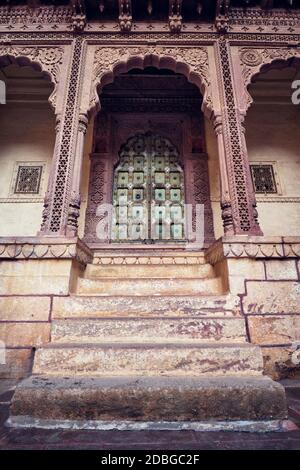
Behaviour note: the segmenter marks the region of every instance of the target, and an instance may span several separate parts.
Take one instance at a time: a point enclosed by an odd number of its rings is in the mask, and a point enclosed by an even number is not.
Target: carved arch
[[[0,66],[6,66],[15,63],[22,67],[23,66],[30,66],[36,70],[43,73],[43,74],[54,86],[53,90],[49,96],[48,101],[55,112],[57,88],[59,80],[60,70],[63,58],[63,49],[60,47],[47,47],[25,46],[27,47],[19,46],[0,46]]]
[[[242,103],[242,107],[245,114],[253,102],[252,96],[249,94],[248,87],[256,76],[267,68],[273,68],[284,65],[288,65],[291,60],[300,59],[300,49],[295,47],[293,48],[266,48],[262,49],[246,48],[241,48],[239,51],[240,60],[242,71],[243,88]]]
[[[192,48],[190,47],[184,47],[142,46],[141,47],[115,48],[100,47],[96,49],[94,59],[94,64],[90,96],[89,111],[91,113],[99,112],[100,104],[99,94],[103,86],[113,82],[115,77],[122,73],[126,73],[134,68],[138,68],[143,69],[150,66],[160,68],[165,68],[184,75],[188,81],[194,84],[199,88],[203,98],[202,110],[207,117],[211,120],[214,115],[208,53],[205,47]]]

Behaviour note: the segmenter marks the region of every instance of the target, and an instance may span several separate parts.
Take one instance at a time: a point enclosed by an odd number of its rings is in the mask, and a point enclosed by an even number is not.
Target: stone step
[[[107,377],[99,378],[31,376],[18,385],[12,401],[9,424],[19,426],[37,424],[37,420],[57,420],[76,420],[79,428],[82,421],[83,427],[87,427],[90,420],[98,421],[102,423],[122,423],[123,427],[126,422],[164,422],[243,421],[257,421],[285,419],[287,415],[287,410],[284,389],[281,385],[266,377],[195,377]]]
[[[120,279],[143,278],[173,279],[176,278],[210,278],[214,277],[214,268],[209,264],[187,265],[189,264],[181,265],[168,264],[158,265],[153,264],[149,265],[99,265],[87,264],[84,274],[84,278],[116,278]]]
[[[229,295],[213,296],[141,296],[137,297],[127,296],[84,296],[72,295],[68,297],[53,297],[52,318],[74,318],[78,317],[93,318],[97,318],[103,316],[142,316],[144,317],[156,315],[163,316],[178,316],[182,315],[193,316],[205,316],[209,317],[228,316],[236,315],[240,314],[240,300],[238,297]]]
[[[216,318],[212,319],[206,318],[189,317],[185,318],[179,317],[167,317],[137,318],[120,317],[116,318],[106,318],[90,320],[81,319],[71,320],[53,320],[51,328],[51,341],[57,343],[92,343],[115,342],[163,342],[168,343],[172,342],[195,341],[216,342],[220,343],[225,342],[239,343],[246,342],[245,322],[243,318]]]
[[[99,279],[99,280],[79,278],[77,286],[77,294],[118,295],[127,295],[136,296],[149,295],[153,296],[160,295],[188,295],[199,294],[197,295],[213,294],[217,295],[222,293],[222,282],[220,278],[204,279],[154,279]]]
[[[168,344],[162,343],[123,343],[91,344],[57,344],[51,343],[36,350],[33,370],[33,374],[43,374],[46,370],[48,375],[67,376],[127,376],[131,375],[148,376],[197,376],[201,375],[212,376],[226,376],[261,375],[263,367],[261,351],[259,347],[248,344],[233,344],[185,343]]]

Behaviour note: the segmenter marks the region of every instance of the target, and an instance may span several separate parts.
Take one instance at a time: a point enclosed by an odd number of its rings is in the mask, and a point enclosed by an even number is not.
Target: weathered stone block
[[[297,280],[298,276],[296,264],[296,260],[265,260],[266,268],[267,279],[272,280]]]
[[[183,318],[181,317],[175,318],[162,317],[142,318],[118,317],[113,319],[73,320],[54,320],[52,323],[52,331],[51,338],[52,342],[67,343],[78,343],[127,342],[164,342],[168,343],[173,342],[193,341],[197,342],[201,340],[206,342],[229,343],[242,343],[246,341],[245,322],[244,318],[201,318],[190,317]]]
[[[0,274],[3,276],[11,276],[15,277],[19,276],[23,277],[40,276],[69,276],[72,262],[71,260],[57,259],[50,260],[48,259],[31,259],[29,260],[0,260]]]
[[[128,260],[126,265],[123,264],[119,266],[115,265],[94,265],[90,264],[86,268],[84,275],[85,278],[106,278],[106,277],[123,279],[138,278],[206,278],[215,276],[212,266],[208,264],[186,264],[180,265],[170,264],[154,265],[146,264],[144,265],[128,264]]]
[[[112,421],[116,420],[143,421],[193,421],[216,420],[260,420],[283,419],[287,416],[285,394],[282,386],[265,377],[225,378],[195,378],[149,377],[73,378],[38,377],[32,376],[21,383],[14,394],[11,410],[12,422],[16,416],[29,416],[42,419],[95,420]]]
[[[249,344],[230,345],[197,343],[175,343],[166,344],[130,343],[121,343],[82,345],[61,345],[52,343],[36,350],[33,372],[37,374],[43,374],[46,370],[48,375],[67,376],[127,376],[131,375],[148,376],[197,376],[201,375],[212,376],[241,376],[252,375],[257,376],[261,375],[263,363],[260,348]]]
[[[300,340],[300,317],[292,316],[249,316],[248,320],[251,342],[258,344],[282,344],[289,343],[295,340]]]
[[[227,295],[219,296],[170,296],[140,297],[118,296],[111,297],[107,296],[80,296],[74,295],[67,297],[53,297],[52,318],[67,318],[86,317],[113,316],[123,315],[130,316],[151,316],[155,315],[172,316],[182,315],[199,316],[207,316],[211,317],[227,315],[229,316],[240,314],[240,297]]]
[[[263,261],[250,259],[241,258],[241,259],[227,259],[228,267],[229,284],[230,292],[234,294],[241,294],[245,292],[245,279],[261,280],[265,280],[265,271]]]
[[[140,296],[144,295],[148,296],[159,295],[174,295],[213,294],[217,295],[222,293],[222,285],[221,280],[217,278],[211,279],[120,279],[115,279],[111,280],[107,279],[79,279],[77,293],[80,294],[102,294],[114,296],[123,295]]]
[[[0,340],[4,342],[7,347],[11,347],[26,346],[31,347],[40,345],[49,341],[50,337],[50,323],[27,323],[19,322],[15,323],[11,322],[7,322],[3,323],[0,323]]]
[[[47,321],[49,317],[50,309],[50,297],[9,296],[10,297],[0,297],[0,320],[11,321],[24,321],[28,320],[33,321]]]
[[[12,294],[22,295],[35,294],[39,295],[44,294],[49,294],[64,295],[69,293],[70,276],[71,272],[72,260],[30,260],[0,261],[0,295],[7,295]]]
[[[273,314],[296,313],[300,313],[300,282],[285,281],[268,281],[264,282],[248,281],[246,284],[247,292],[242,301],[244,312],[247,314]]]
[[[276,347],[262,347],[262,351],[264,362],[264,373],[269,376],[276,380],[287,378],[300,378],[300,350],[296,351],[294,347],[290,346],[282,347],[284,346]]]
[[[70,278],[65,276],[36,276],[32,275],[31,277],[15,276],[4,276],[0,277],[0,295],[39,295],[47,294],[66,295],[69,293],[69,284]]]
[[[31,370],[33,357],[32,353],[32,349],[7,349],[5,354],[6,358],[6,364],[0,364],[0,378],[10,378],[19,379],[24,377],[29,374]]]

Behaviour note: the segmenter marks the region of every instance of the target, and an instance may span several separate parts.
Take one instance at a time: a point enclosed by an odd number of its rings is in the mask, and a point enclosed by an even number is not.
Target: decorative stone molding
[[[296,197],[290,196],[285,196],[277,195],[279,196],[265,195],[257,195],[256,199],[258,203],[281,203],[279,204],[286,203],[300,203],[300,197],[294,196]],[[216,197],[212,197],[210,202],[220,202],[220,198]]]
[[[234,258],[268,259],[279,258],[300,258],[300,237],[239,237],[237,236],[232,238],[224,237],[220,239],[206,251],[205,257],[207,261],[214,265],[215,264],[225,259]]]
[[[294,47],[284,48],[280,47],[262,48],[259,49],[255,48],[243,47],[239,49],[240,64],[242,69],[242,77],[244,88],[242,100],[243,109],[246,111],[250,106],[252,104],[253,100],[247,89],[254,76],[260,72],[263,66],[270,65],[274,62],[280,60],[285,61],[292,58],[300,58],[300,47]]]
[[[24,30],[31,29],[42,30],[46,28],[56,30],[62,25],[66,28],[72,21],[73,10],[71,6],[40,6],[37,8],[26,5],[21,6],[5,6],[0,7],[0,25],[11,31],[16,30]]]
[[[180,70],[190,81],[198,85],[203,96],[203,111],[210,117],[213,112],[213,108],[208,53],[206,47],[175,47],[153,46],[138,46],[134,47],[97,47],[95,51],[91,93],[90,96],[90,109],[99,108],[99,98],[97,89],[99,85],[104,85],[113,81],[115,74],[124,73],[135,67],[143,68],[151,65],[160,68],[168,68],[174,71]]]
[[[264,31],[269,32],[281,32],[286,33],[286,31],[293,33],[300,30],[300,14],[299,10],[276,9],[272,10],[257,8],[249,8],[245,9],[239,8],[230,8],[228,12],[228,23],[229,21],[231,31],[243,31],[256,32],[260,33]]]
[[[53,108],[55,108],[57,86],[59,81],[60,71],[63,60],[63,48],[59,46],[55,47],[53,46],[49,47],[35,46],[18,46],[4,45],[0,44],[0,58],[10,57],[14,58],[19,65],[37,65],[37,68],[46,73],[55,87],[49,98],[49,101]]]
[[[186,255],[186,253],[177,255],[168,253],[164,256],[159,255],[157,256],[148,255],[146,254],[138,256],[134,255],[105,255],[98,256],[96,252],[93,262],[93,264],[100,265],[112,265],[116,266],[121,265],[199,265],[203,263],[203,255],[199,255],[196,253],[191,253],[190,255]]]
[[[84,243],[84,242],[77,238],[61,238],[31,237],[25,238],[21,237],[13,238],[12,237],[6,238],[0,237],[0,260],[31,259],[74,259],[84,265],[91,262],[93,257],[92,253]]]

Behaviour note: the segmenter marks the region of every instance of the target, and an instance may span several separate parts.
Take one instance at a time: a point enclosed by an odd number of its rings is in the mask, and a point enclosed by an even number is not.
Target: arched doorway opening
[[[263,67],[260,73],[254,77],[249,87],[249,93],[254,101],[248,111],[245,122],[250,167],[254,189],[256,193],[257,206],[260,223],[265,236],[298,236],[300,229],[300,188],[299,184],[300,174],[300,160],[299,156],[300,140],[300,104],[296,104],[292,98],[295,91],[292,84],[300,79],[299,59],[292,58],[286,61],[276,61]]]
[[[89,190],[85,224],[85,239],[92,247],[104,243],[111,243],[113,247],[120,243],[174,243],[193,242],[196,237],[196,208],[202,206],[204,243],[208,245],[214,240],[213,218],[211,204],[208,165],[205,137],[204,116],[201,110],[202,97],[197,86],[192,84],[182,75],[167,69],[159,69],[147,66],[144,70],[135,69],[115,77],[114,82],[103,86],[100,97],[101,109],[95,119],[90,171]],[[111,222],[105,217],[110,212],[109,205],[111,205]],[[99,238],[99,226],[105,229]],[[99,210],[99,205],[104,205],[104,211]]]
[[[6,56],[0,58],[0,80],[5,83],[6,95],[5,103],[0,105],[0,139],[1,143],[0,152],[0,220],[5,221],[0,228],[0,236],[35,236],[41,225],[44,199],[49,175],[55,140],[55,116],[48,100],[55,87],[36,64],[30,66],[28,60],[12,58]]]

